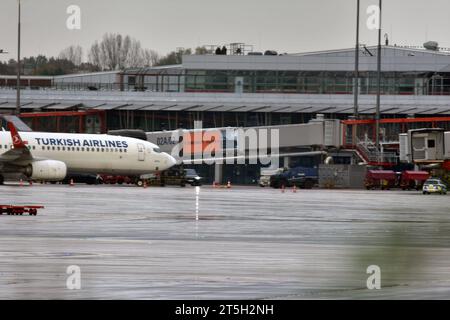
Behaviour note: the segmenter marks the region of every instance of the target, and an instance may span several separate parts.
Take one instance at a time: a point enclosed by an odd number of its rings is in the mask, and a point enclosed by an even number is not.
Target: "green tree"
[[[162,57],[155,65],[159,66],[168,65],[177,65],[182,63],[182,56],[185,55],[191,55],[192,53],[192,49],[180,49],[177,51],[173,51]]]

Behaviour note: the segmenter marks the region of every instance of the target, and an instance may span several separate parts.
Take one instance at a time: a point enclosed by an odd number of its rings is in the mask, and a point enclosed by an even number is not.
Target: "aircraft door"
[[[137,145],[138,149],[138,160],[141,161],[145,161],[145,148],[143,144],[139,144]]]

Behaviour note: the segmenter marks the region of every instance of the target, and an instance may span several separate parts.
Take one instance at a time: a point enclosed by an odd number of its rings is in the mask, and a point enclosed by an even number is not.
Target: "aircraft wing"
[[[17,162],[33,160],[33,157],[29,149],[26,145],[26,142],[23,141],[18,132],[16,128],[12,122],[8,122],[8,127],[10,131],[12,137],[13,145],[13,149],[11,149],[1,155],[0,156],[0,162],[6,163],[7,162]]]

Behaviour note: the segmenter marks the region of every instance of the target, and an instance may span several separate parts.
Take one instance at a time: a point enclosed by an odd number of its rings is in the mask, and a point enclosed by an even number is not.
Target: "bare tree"
[[[125,62],[125,66],[129,68],[133,68],[140,67],[144,66],[144,51],[141,46],[140,42],[134,39],[131,39],[130,42]]]
[[[145,49],[144,52],[144,66],[150,67],[153,66],[157,65],[160,59],[160,57],[159,53],[154,50],[149,49]]]
[[[104,70],[119,70],[131,67],[140,67],[145,65],[148,61],[147,56],[154,58],[154,54],[148,55],[145,50],[141,47],[141,43],[137,40],[128,36],[123,37],[121,34],[112,34],[108,33],[103,36],[101,43],[96,42],[91,46],[89,57],[90,62]]]
[[[82,62],[83,56],[83,50],[81,46],[76,46],[72,45],[62,51],[59,55],[59,59],[67,60],[71,62],[76,66],[80,66]]]
[[[122,43],[123,39],[120,34],[105,34],[100,44],[101,62],[106,69],[113,70],[120,69],[120,59],[122,48]]]
[[[104,69],[104,65],[102,62],[100,46],[97,40],[91,47],[88,56],[89,62],[94,65],[103,70]]]

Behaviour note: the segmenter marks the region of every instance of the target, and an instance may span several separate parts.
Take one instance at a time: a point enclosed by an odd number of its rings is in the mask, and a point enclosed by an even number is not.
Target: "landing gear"
[[[0,185],[4,185],[4,178],[1,174],[0,177]]]

